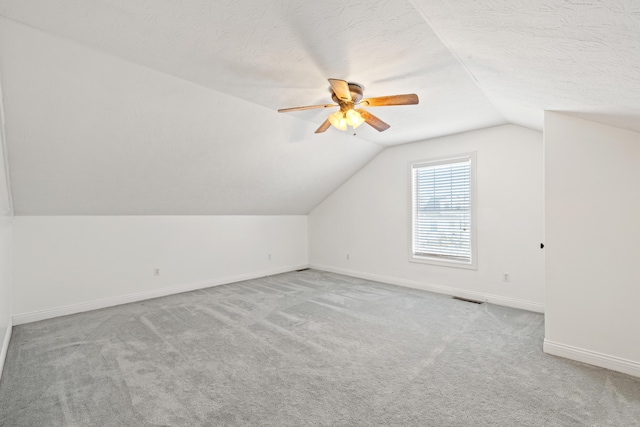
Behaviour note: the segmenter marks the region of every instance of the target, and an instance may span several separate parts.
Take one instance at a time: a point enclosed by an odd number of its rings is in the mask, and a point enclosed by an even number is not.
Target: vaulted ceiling
[[[0,0],[0,74],[5,133],[15,214],[33,215],[80,214],[305,214],[385,147],[507,123],[542,130],[543,110],[561,111],[640,132],[640,3],[634,0],[604,1],[387,0],[302,2],[293,0]],[[277,108],[330,102],[327,79],[332,77],[364,84],[366,97],[406,93],[419,94],[418,106],[380,107],[373,112],[392,126],[382,134],[365,125],[346,133],[332,128],[320,136],[313,133],[331,111],[317,110],[278,114]]]

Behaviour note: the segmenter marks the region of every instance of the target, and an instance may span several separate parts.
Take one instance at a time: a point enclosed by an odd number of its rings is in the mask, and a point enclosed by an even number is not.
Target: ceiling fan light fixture
[[[346,130],[347,128],[347,120],[344,113],[341,111],[337,111],[329,116],[329,122],[335,127],[340,130]]]
[[[361,124],[365,122],[365,120],[361,115],[360,113],[352,109],[349,109],[345,114],[347,124],[353,127],[354,129],[361,125]]]

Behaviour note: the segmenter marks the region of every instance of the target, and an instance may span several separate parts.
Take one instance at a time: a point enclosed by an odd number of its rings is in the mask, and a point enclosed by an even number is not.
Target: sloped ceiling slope
[[[14,210],[17,215],[224,214],[302,214],[307,212],[380,150],[379,146],[343,133],[323,135],[312,140],[313,125],[233,97],[31,29],[18,24],[2,21],[0,25],[5,116]]]
[[[2,33],[0,63],[15,214],[39,215],[74,214],[305,214],[386,146],[504,123],[504,119],[409,2],[349,2],[250,1],[170,0],[142,1],[0,0]],[[364,84],[368,97],[401,93],[417,92],[423,101],[417,106],[376,108],[376,113],[393,127],[384,134],[362,125],[355,135],[331,129],[321,136],[312,133],[329,113],[325,110],[285,114],[275,113],[278,108],[328,102],[328,77],[342,78]]]
[[[294,0],[127,0],[0,0],[0,66],[14,207],[16,214],[291,214],[306,213],[384,147],[510,122],[541,130],[543,109],[566,111],[610,124],[637,129],[640,115],[638,6],[634,0],[607,2],[461,0],[396,0],[302,2]],[[375,108],[375,113],[393,126],[382,134],[364,125],[353,134],[331,129],[321,136],[312,133],[331,111],[316,110],[284,114],[274,112],[279,108],[329,102],[327,77],[362,83],[368,97],[414,92],[421,98],[418,106]]]

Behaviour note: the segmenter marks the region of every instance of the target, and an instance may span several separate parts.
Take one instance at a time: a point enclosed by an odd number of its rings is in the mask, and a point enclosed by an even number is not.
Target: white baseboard
[[[9,344],[11,338],[12,330],[12,320],[10,317],[9,320],[3,342],[2,347],[0,354],[0,377],[1,379]]]
[[[565,358],[627,374],[640,378],[640,362],[633,361],[568,345],[550,341],[545,339],[543,345],[543,351],[548,354]]]
[[[160,297],[216,286],[258,278],[307,268],[307,264],[301,264],[260,271],[202,281],[176,285],[154,290],[147,291],[113,297],[48,309],[15,315],[12,317],[14,326],[52,318],[124,304]]]
[[[544,305],[540,303],[489,294],[422,282],[369,273],[353,270],[340,268],[318,264],[309,264],[310,268],[332,272],[374,281],[438,293],[455,296],[487,302],[498,305],[521,309],[540,313],[544,313]]]

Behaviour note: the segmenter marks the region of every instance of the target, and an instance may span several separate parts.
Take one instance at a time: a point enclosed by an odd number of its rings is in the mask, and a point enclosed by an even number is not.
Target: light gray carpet
[[[0,425],[5,426],[507,426],[640,426],[640,379],[542,354],[543,315],[491,305],[460,302],[450,297],[311,270],[284,274],[15,327],[0,388]]]

